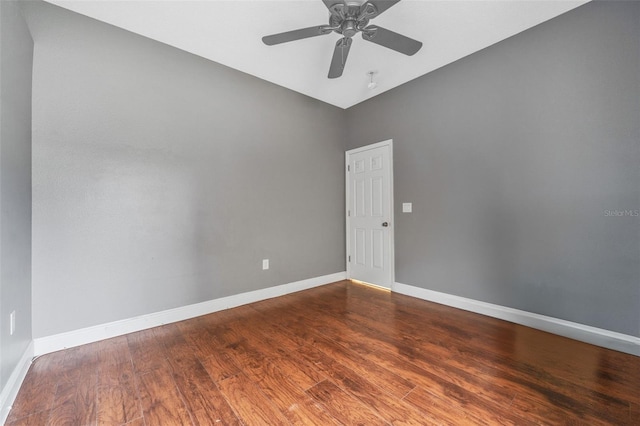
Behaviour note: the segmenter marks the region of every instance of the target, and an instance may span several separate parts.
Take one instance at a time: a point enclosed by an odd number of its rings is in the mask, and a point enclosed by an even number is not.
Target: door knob
[[[382,225],[384,227],[388,227],[389,225],[389,223],[387,222],[383,222]]]

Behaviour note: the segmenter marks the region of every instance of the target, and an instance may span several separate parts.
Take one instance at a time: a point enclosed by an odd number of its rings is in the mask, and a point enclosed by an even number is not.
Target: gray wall
[[[640,2],[595,2],[586,5],[348,110],[348,149],[391,138],[394,142],[396,243],[396,282],[407,284],[569,320],[640,337],[640,141]],[[607,210],[632,210],[632,216],[608,216]],[[413,214],[403,214],[400,210],[401,202],[413,202]]]
[[[343,111],[202,59],[50,5],[31,2],[27,11],[35,42],[33,180],[33,329],[35,338],[344,270],[343,159],[345,133],[350,148],[392,138],[395,146],[395,202],[414,202],[414,214],[396,213],[396,281],[640,336],[640,232],[638,216],[607,216],[607,211],[640,210],[640,119],[640,4],[629,2],[592,3],[348,110]],[[260,271],[260,259],[271,258],[272,270]]]
[[[318,276],[344,271],[343,181],[344,123],[342,110],[156,42],[44,3],[31,3],[27,13],[35,44],[33,124],[33,288],[34,334],[36,338]],[[271,270],[261,271],[262,258],[270,258]]]
[[[4,387],[31,340],[31,145],[31,107],[33,42],[17,2],[2,0],[0,4],[0,390]],[[9,335],[9,316],[12,311],[16,311],[16,329],[13,335]]]

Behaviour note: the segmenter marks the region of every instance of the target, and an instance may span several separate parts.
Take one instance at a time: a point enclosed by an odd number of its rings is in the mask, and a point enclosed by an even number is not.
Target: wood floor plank
[[[404,400],[414,405],[422,411],[425,415],[425,420],[438,424],[455,425],[465,424],[474,425],[482,425],[501,424],[496,418],[486,419],[478,419],[472,417],[459,406],[450,402],[447,398],[442,398],[429,392],[418,386],[407,395]]]
[[[177,425],[193,425],[190,414],[185,405],[174,381],[172,374],[168,368],[154,368],[138,376],[140,380],[138,384],[142,405],[145,421],[147,424],[156,425],[166,424]]]
[[[218,349],[205,358],[200,360],[201,363],[214,382],[217,383],[227,378],[234,376],[240,372],[240,368],[236,365],[228,355],[222,351]]]
[[[15,422],[19,419],[41,412],[50,410],[53,406],[57,382],[54,372],[61,368],[63,356],[63,352],[58,352],[39,357],[34,360],[15,400],[11,411],[7,419],[7,423]]]
[[[268,311],[268,314],[279,319],[277,326],[282,329],[296,331],[296,335],[301,339],[306,338],[308,333],[330,336],[343,346],[356,353],[364,354],[374,350],[378,344],[378,339],[355,331],[348,325],[343,316],[345,312],[341,310],[333,310],[323,306],[318,310],[325,312],[322,316],[313,315],[316,308],[313,304],[311,309],[300,306],[294,306],[288,309],[280,312],[276,311]],[[300,324],[306,325],[306,327],[300,327]]]
[[[156,369],[165,369],[168,365],[162,344],[157,339],[153,329],[148,329],[126,335],[132,362],[137,373],[142,373]]]
[[[290,422],[260,390],[258,386],[250,380],[243,373],[238,375],[228,378],[218,383],[219,388],[229,402],[234,408],[239,418],[247,425],[286,425]]]
[[[555,393],[554,401],[560,405],[566,401],[565,405],[572,403],[570,398],[562,394],[562,389],[570,390],[569,394],[584,394],[589,400],[585,406],[580,407],[579,403],[573,403],[574,407],[582,412],[590,412],[596,417],[609,416],[610,421],[619,421],[623,418],[617,417],[615,413],[624,413],[627,404],[623,401],[610,395],[603,397],[599,396],[597,391],[581,388],[570,381],[553,386],[559,391]],[[520,364],[522,368],[526,368],[528,377],[533,373],[533,377],[546,376],[545,387],[560,380],[556,375],[551,375],[546,371],[544,358],[538,358],[537,351],[527,352],[535,361],[529,364],[524,363],[521,359],[516,361],[515,364]],[[483,374],[476,368],[469,368],[470,361],[482,354],[483,350],[478,351],[478,345],[468,345],[474,348],[473,354],[467,353],[458,365],[460,367],[465,364],[464,369],[473,373],[466,376],[472,379]],[[512,392],[522,392],[537,388],[536,384],[513,377],[508,381],[497,379],[505,386],[513,388]],[[495,362],[503,358],[501,364],[509,366],[509,370],[513,370],[514,360],[497,354],[492,351],[488,360],[494,370]],[[409,356],[413,359],[420,348],[421,342],[415,339],[410,346],[405,347],[408,351],[403,352],[403,356]],[[455,357],[440,354],[441,359],[445,359],[447,373],[456,373],[455,362]],[[426,357],[425,361],[429,364],[431,370],[438,370],[433,366],[442,365],[442,362],[434,357]],[[546,361],[548,366],[557,365],[564,354],[559,353],[552,356],[550,360]],[[437,344],[422,349],[422,354],[430,354],[438,350]],[[544,336],[544,333],[534,330],[530,330],[543,339],[550,337],[554,340],[563,339],[559,336]],[[489,374],[491,379],[501,375],[499,371],[494,371]],[[585,346],[582,342],[569,341],[569,347],[577,344]],[[383,327],[384,323],[375,323],[370,321],[367,323]],[[482,393],[483,387],[478,385],[477,389]],[[400,345],[391,341],[391,347]],[[544,393],[533,395],[534,399]],[[617,383],[624,382],[619,378]],[[570,370],[567,365],[565,371]],[[536,344],[535,347],[542,346]],[[553,346],[557,348],[558,344]],[[624,365],[628,367],[629,363]]]
[[[97,423],[100,425],[119,425],[128,423],[143,416],[139,395],[135,383],[135,375],[131,361],[125,362],[118,364],[103,366],[99,374],[97,390]],[[120,358],[114,357],[113,361]]]
[[[378,364],[365,362],[363,357],[354,352],[335,343],[330,339],[318,335],[305,337],[302,347],[310,346],[319,349],[329,356],[334,358],[338,357],[343,365],[353,370],[375,385],[385,390],[396,397],[401,398],[413,389],[416,385],[412,381],[405,376],[401,376]]]
[[[458,407],[461,413],[468,417],[480,419],[500,419],[500,423],[509,424],[523,424],[524,420],[516,416],[510,411],[509,407],[514,395],[502,389],[479,385],[473,386],[471,380],[459,380],[456,376],[436,373],[433,368],[429,370],[419,367],[413,363],[383,352],[372,354],[371,362],[376,362],[393,369],[418,384],[421,390],[411,393],[414,398],[425,389],[437,397],[446,400],[453,406]]]
[[[169,361],[172,367],[174,381],[182,396],[187,409],[191,413],[194,424],[199,425],[219,424],[232,425],[239,425],[240,423],[234,412],[206,370],[192,352],[187,352],[188,346],[175,344],[168,350],[170,356]]]
[[[389,424],[355,398],[346,393],[332,382],[325,380],[306,391],[311,396],[326,408],[329,413],[345,425],[387,425]]]
[[[127,336],[124,335],[96,342],[97,359],[99,364],[102,366],[122,365],[126,363],[131,363],[131,357],[127,340]]]
[[[512,400],[516,393],[512,390],[500,385],[500,382],[495,383],[479,380],[474,374],[444,365],[442,361],[428,356],[420,357],[402,357],[387,351],[380,350],[367,356],[368,361],[384,366],[400,375],[408,377],[417,384],[433,389],[437,388],[442,384],[449,384],[471,391],[475,395],[489,402],[496,401],[504,401],[506,406]]]
[[[638,404],[634,402],[630,404],[629,414],[629,418],[628,421],[630,425],[633,422],[638,422],[638,419],[640,419],[640,404]]]
[[[286,371],[290,380],[303,389],[307,389],[326,379],[326,376],[322,374],[312,365],[300,356],[296,356],[298,347],[295,343],[279,338],[275,340],[270,337],[276,329],[267,325],[266,329],[262,327],[269,322],[259,314],[242,323],[229,324],[231,327],[235,327],[238,333],[243,335],[248,343],[259,350],[263,355],[268,358],[268,362],[278,364],[281,369]],[[239,346],[241,348],[246,346],[236,344],[231,347],[233,349]]]
[[[46,425],[50,415],[50,410],[46,410],[44,411],[40,411],[30,415],[23,417],[11,419],[12,418],[8,418],[4,426],[27,426]]]
[[[176,381],[178,388],[184,396],[187,407],[194,416],[194,423],[201,425],[216,424],[235,425],[239,425],[240,423],[233,410],[229,405],[227,401],[211,379],[202,365],[197,362],[192,365],[179,371],[174,372],[174,377]]]
[[[301,348],[306,357],[322,370],[331,380],[341,388],[360,400],[364,404],[370,408],[386,421],[395,425],[424,425],[423,413],[406,403],[402,399],[396,398],[386,392],[381,388],[373,384],[357,373],[341,364],[333,358],[312,347]]]
[[[7,418],[6,425],[114,425],[118,426],[252,424],[391,424],[395,425],[536,424],[640,425],[640,357],[608,350],[503,321],[347,281],[343,281],[42,356],[33,362]]]
[[[628,422],[628,415],[625,421],[619,423],[615,423],[601,420],[590,416],[578,411],[567,410],[558,406],[554,399],[549,400],[537,398],[533,398],[527,395],[516,395],[513,400],[511,405],[511,409],[516,412],[523,418],[529,419],[539,424],[584,424],[593,425],[632,424]]]
[[[491,356],[485,351],[479,350],[472,356],[481,362],[475,365],[477,371],[481,371],[483,375],[491,376],[497,373],[502,381],[507,383],[521,395],[529,399],[549,402],[567,413],[571,412],[580,413],[580,417],[587,415],[607,421],[616,422],[627,420],[625,414],[628,410],[629,402],[614,396],[594,392],[550,374],[538,366],[520,362],[519,360],[509,360],[497,355]]]
[[[141,418],[135,419],[121,426],[146,426],[145,422],[143,417],[139,417]]]
[[[307,318],[307,320],[299,319],[293,323],[285,324],[278,324],[279,332],[286,335],[296,343],[296,347],[290,347],[290,351],[296,351],[299,347],[310,346],[320,348],[330,354],[338,354],[342,362],[370,379],[374,383],[401,398],[415,386],[411,382],[388,371],[374,364],[363,365],[362,358],[358,352],[352,350],[354,345],[341,345],[347,335],[351,335],[353,339],[361,339],[362,335],[356,336],[348,330],[339,325],[325,326],[319,321]],[[377,341],[372,341],[363,353],[369,353],[377,349]],[[266,311],[275,317],[281,317],[273,312]],[[314,327],[309,327],[310,322]]]
[[[57,388],[54,400],[54,407],[51,411],[48,421],[48,425],[94,425],[97,423],[96,412],[96,397],[97,376],[87,377],[87,380],[62,381]]]
[[[275,405],[292,424],[307,425],[311,424],[324,425],[338,424],[336,420],[323,410],[308,397],[303,388],[299,387],[292,378],[291,371],[286,364],[270,358],[260,351],[261,345],[257,347],[245,342],[229,350],[230,356],[236,360],[236,364],[243,366],[243,371],[260,389],[264,395],[272,401]]]
[[[200,359],[207,358],[217,351],[218,346],[219,347],[223,345],[214,339],[207,330],[207,323],[200,317],[187,321],[183,321],[176,324],[177,327],[182,331],[184,338],[188,340],[191,344],[195,355]]]

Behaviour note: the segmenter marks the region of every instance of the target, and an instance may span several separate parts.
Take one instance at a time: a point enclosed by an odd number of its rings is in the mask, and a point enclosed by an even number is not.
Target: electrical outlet
[[[262,269],[264,270],[268,270],[269,268],[269,259],[263,259],[262,262]]]
[[[10,313],[10,317],[9,321],[10,325],[10,335],[13,335],[15,331],[15,310]]]

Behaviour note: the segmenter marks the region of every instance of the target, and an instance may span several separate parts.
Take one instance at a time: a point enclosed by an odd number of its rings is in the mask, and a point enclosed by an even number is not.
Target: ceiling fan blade
[[[393,6],[401,0],[370,0],[361,6],[361,13],[369,19],[373,18],[381,14],[388,9]],[[369,5],[375,6],[375,10],[371,9]],[[327,1],[332,1],[330,0],[324,0]]]
[[[366,28],[362,33],[362,37],[363,39],[410,56],[419,51],[423,43],[410,38],[378,26],[372,25]]]
[[[333,55],[328,76],[328,78],[336,78],[341,76],[343,72],[347,57],[352,43],[352,39],[346,37],[339,40],[336,44]]]
[[[312,37],[328,34],[332,32],[332,30],[329,26],[322,25],[295,30],[276,34],[265,36],[261,39],[265,44],[269,46],[302,39]]]

